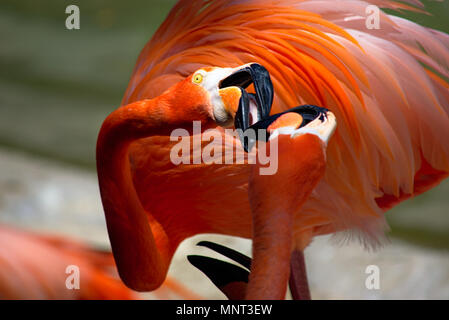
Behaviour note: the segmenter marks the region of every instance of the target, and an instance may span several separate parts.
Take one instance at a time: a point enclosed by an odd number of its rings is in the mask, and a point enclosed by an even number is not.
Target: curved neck
[[[193,126],[189,120],[172,112],[173,108],[167,94],[154,99],[136,102],[119,108],[110,115],[104,122],[100,131],[97,143],[97,169],[101,196],[105,213],[108,231],[115,260],[122,280],[130,287],[139,291],[148,291],[159,287],[165,279],[169,264],[177,244],[171,243],[163,228],[142,206],[134,185],[128,156],[130,144],[138,139],[156,135],[169,135],[172,129]],[[199,120],[201,115],[189,114],[193,118]],[[207,122],[203,115],[203,121]]]

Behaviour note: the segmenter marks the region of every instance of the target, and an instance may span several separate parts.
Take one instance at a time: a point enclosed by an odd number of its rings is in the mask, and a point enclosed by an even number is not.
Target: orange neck
[[[169,135],[173,128],[184,128],[188,130],[192,128],[192,121],[202,119],[207,128],[208,120],[203,114],[199,114],[182,108],[176,108],[169,91],[161,96],[151,100],[144,100],[121,107],[112,113],[104,122],[99,134],[97,145],[97,169],[101,196],[105,213],[109,236],[113,252],[121,278],[130,287],[139,291],[147,291],[152,290],[160,286],[165,278],[171,258],[178,244],[172,243],[161,225],[143,208],[133,183],[132,176],[128,154],[130,145],[135,140],[155,135]]]
[[[315,135],[306,134],[292,139],[288,136],[279,135],[278,146],[278,171],[273,175],[259,175],[260,164],[256,164],[251,173],[249,185],[249,197],[253,218],[253,258],[250,276],[246,294],[246,299],[284,299],[290,272],[290,260],[292,251],[294,247],[294,234],[293,223],[295,216],[308,198],[310,194],[324,174],[325,168],[325,159],[324,150],[321,140]]]

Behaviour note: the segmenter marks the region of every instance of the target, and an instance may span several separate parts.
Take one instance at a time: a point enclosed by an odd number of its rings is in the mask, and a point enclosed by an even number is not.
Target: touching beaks
[[[275,138],[281,134],[288,135],[292,138],[307,133],[317,135],[323,142],[326,146],[336,127],[336,118],[332,112],[325,108],[312,105],[302,105],[268,117],[253,124],[246,130],[253,130],[254,135],[245,135],[244,140],[242,143],[246,152],[250,152],[258,140],[266,142]]]
[[[251,125],[260,120],[267,118],[270,113],[274,95],[272,82],[268,71],[261,65],[257,63],[249,63],[237,68],[231,69],[230,74],[219,82],[219,94],[226,110],[234,119],[234,123],[235,127],[243,132]],[[253,83],[255,93],[248,93],[245,89]]]
[[[280,134],[288,134],[292,137],[307,133],[316,135],[326,144],[336,128],[336,119],[332,112],[324,108],[312,105],[299,106],[278,114],[270,116],[274,93],[273,86],[269,73],[263,66],[257,63],[251,63],[232,69],[223,69],[224,77],[218,84],[218,93],[226,113],[234,119],[234,127],[238,129],[241,142],[245,151],[250,152],[257,140],[266,142],[276,137]],[[255,93],[249,93],[246,89],[253,83]],[[261,135],[259,130],[265,130],[265,134]],[[248,134],[247,130],[254,130],[253,133]],[[291,113],[299,115],[293,118]]]

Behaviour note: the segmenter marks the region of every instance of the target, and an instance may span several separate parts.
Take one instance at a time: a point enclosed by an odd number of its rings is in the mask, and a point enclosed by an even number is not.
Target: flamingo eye
[[[199,73],[198,73],[194,75],[193,78],[193,82],[197,84],[200,84],[203,80],[203,75]]]

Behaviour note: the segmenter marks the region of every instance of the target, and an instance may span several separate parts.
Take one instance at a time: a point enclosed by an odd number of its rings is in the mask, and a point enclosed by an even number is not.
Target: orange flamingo
[[[81,243],[56,236],[40,235],[15,229],[0,225],[0,241],[2,245],[0,249],[0,299],[117,299],[139,299],[138,294],[127,288],[114,273],[114,260],[110,253],[95,250]],[[76,265],[79,269],[79,289],[69,290],[66,286],[66,280],[69,275],[66,272],[67,266]]]
[[[278,171],[273,175],[261,175],[259,168],[264,165],[259,162],[252,168],[249,180],[249,200],[253,215],[253,258],[248,286],[246,290],[246,297],[252,299],[284,299],[290,272],[290,261],[296,262],[296,256],[291,257],[294,250],[293,230],[295,214],[301,212],[301,208],[325,173],[326,161],[326,146],[336,127],[335,116],[327,110],[313,106],[303,106],[263,121],[262,128],[267,129],[270,134],[269,140],[270,150],[273,139],[278,140]],[[304,283],[299,282],[293,289],[308,291]],[[306,271],[296,268],[291,269],[298,272]],[[307,121],[312,112],[312,120]],[[304,299],[310,295],[306,294]]]
[[[0,249],[0,299],[4,300],[33,299],[63,299],[92,300],[105,299],[109,300],[138,299],[142,298],[138,293],[127,288],[117,276],[113,258],[110,252],[96,250],[82,243],[59,236],[38,234],[0,225],[0,241],[2,245]],[[167,278],[162,287],[155,293],[155,297],[163,299],[174,297],[185,299],[198,299],[199,297],[189,291],[172,279]],[[73,270],[69,269],[67,274],[67,266],[77,266],[79,271],[79,288],[69,289],[66,285],[67,279]]]
[[[294,252],[301,253],[315,236],[343,231],[346,236],[358,238],[367,246],[377,247],[382,241],[387,225],[384,218],[385,211],[402,201],[435,186],[449,174],[449,142],[441,137],[449,136],[449,38],[446,34],[420,26],[412,22],[380,12],[380,29],[367,29],[364,10],[369,2],[384,8],[423,11],[419,1],[340,1],[337,6],[335,1],[250,0],[220,1],[181,0],[172,10],[163,24],[142,51],[120,108],[113,112],[104,122],[97,142],[97,170],[110,239],[120,275],[127,285],[138,290],[153,290],[163,282],[173,253],[182,240],[195,234],[208,232],[247,237],[253,237],[251,207],[247,189],[252,166],[214,164],[174,165],[169,158],[172,143],[168,137],[173,128],[189,128],[194,120],[202,121],[203,129],[214,127],[224,136],[222,126],[237,125],[244,129],[249,125],[248,105],[258,107],[257,121],[265,119],[270,106],[270,86],[257,78],[268,79],[267,74],[251,68],[262,64],[269,72],[274,88],[272,113],[278,113],[295,105],[312,104],[330,109],[338,121],[338,129],[328,145],[325,175],[294,215],[291,225]],[[278,292],[286,285],[275,282],[273,292]],[[192,145],[192,155],[202,145]],[[278,261],[276,251],[270,261]],[[255,84],[243,90],[251,81]]]
[[[275,147],[278,154],[278,170],[272,175],[259,174],[263,163],[258,162],[252,168],[249,180],[249,197],[253,218],[253,256],[252,260],[228,248],[209,242],[202,242],[198,244],[208,247],[228,257],[251,271],[249,276],[247,270],[225,262],[201,256],[188,256],[189,261],[206,274],[229,299],[240,299],[244,297],[255,299],[281,299],[285,296],[289,273],[291,278],[290,285],[294,299],[310,299],[305,268],[297,263],[303,263],[302,251],[294,251],[293,240],[293,220],[296,212],[300,211],[302,206],[324,174],[326,159],[326,146],[336,127],[335,116],[328,110],[314,106],[308,105],[291,109],[283,113],[274,115],[252,125],[249,129],[268,131],[268,137],[262,137],[269,143],[270,153],[272,141],[279,143]],[[290,260],[297,265],[292,265],[290,273]]]

